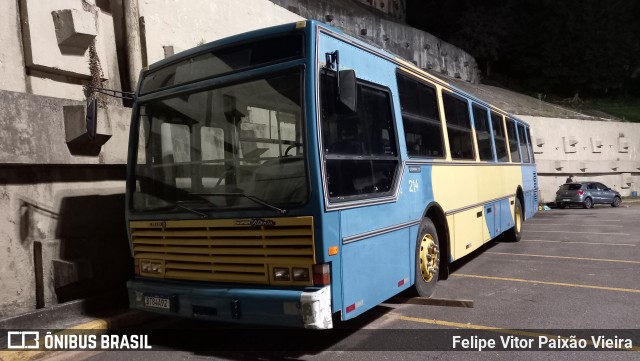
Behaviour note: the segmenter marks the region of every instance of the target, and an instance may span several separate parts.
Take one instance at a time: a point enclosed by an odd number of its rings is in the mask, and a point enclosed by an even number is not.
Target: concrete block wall
[[[165,49],[172,46],[174,54],[202,44],[237,34],[271,26],[299,21],[305,19],[267,0],[243,0],[242,2],[223,0],[139,0],[139,16],[144,17],[145,29],[146,54],[149,65],[165,58]]]
[[[44,2],[37,0],[7,0],[2,3],[10,13],[0,13],[0,19],[9,22],[9,32],[11,39],[3,39],[9,46],[7,53],[10,58],[21,59],[21,63],[14,63],[13,71],[21,68],[22,78],[13,74],[9,74],[10,82],[24,81],[24,88],[7,87],[1,86],[2,89],[24,91],[34,94],[77,100],[84,100],[83,86],[92,76],[88,65],[92,58],[89,46],[95,38],[95,49],[102,71],[100,75],[104,87],[121,90],[120,71],[117,57],[114,20],[109,8],[105,6],[109,2],[101,1],[102,7],[98,6],[95,0],[52,0]],[[18,18],[20,23],[14,23]]]
[[[382,13],[387,17],[394,19],[404,22],[406,18],[406,0],[358,0],[358,1],[375,9]]]
[[[271,0],[275,3],[306,18],[320,21],[341,29],[351,35],[398,55],[403,58],[430,72],[474,83],[479,81],[478,67],[474,58],[463,50],[441,40],[432,35],[399,22],[398,16],[381,16],[380,9],[380,0],[363,1],[349,0],[320,1],[310,0]],[[398,8],[406,8],[403,3]],[[386,1],[393,5],[394,1]]]
[[[72,156],[66,144],[63,106],[85,104],[78,101],[0,90],[0,207],[0,290],[0,318],[122,287],[132,270],[124,220],[124,182],[130,114],[130,109],[113,107],[99,122],[108,122],[113,134],[112,139],[104,145],[101,154],[95,157]]]
[[[531,125],[531,133],[539,177],[540,199],[543,203],[554,201],[556,191],[569,175],[574,175],[577,180],[592,180],[601,182],[617,190],[624,196],[629,196],[633,191],[640,192],[640,124],[636,123],[598,121],[590,120],[552,118],[520,115],[520,117]]]

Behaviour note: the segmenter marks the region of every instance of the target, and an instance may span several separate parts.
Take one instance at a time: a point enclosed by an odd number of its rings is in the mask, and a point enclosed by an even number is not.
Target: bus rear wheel
[[[434,291],[438,280],[440,261],[440,251],[439,242],[436,229],[433,223],[429,218],[424,218],[420,225],[418,238],[416,248],[415,283],[414,288],[419,297],[430,297]]]

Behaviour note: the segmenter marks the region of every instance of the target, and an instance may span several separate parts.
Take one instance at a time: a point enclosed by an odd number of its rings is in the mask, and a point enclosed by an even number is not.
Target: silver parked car
[[[560,208],[565,208],[570,205],[580,205],[586,209],[593,207],[594,204],[609,204],[613,207],[619,207],[622,201],[620,193],[599,182],[584,181],[584,182],[569,183],[562,185],[556,193],[556,198],[555,203]]]

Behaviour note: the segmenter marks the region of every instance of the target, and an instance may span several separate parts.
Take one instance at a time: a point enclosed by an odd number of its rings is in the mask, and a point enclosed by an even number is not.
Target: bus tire
[[[415,280],[414,287],[418,296],[427,298],[431,296],[435,289],[439,274],[440,258],[440,250],[438,237],[436,229],[432,221],[428,218],[424,218],[419,227],[418,238],[416,246]]]
[[[523,216],[522,207],[519,198],[516,197],[514,204],[514,227],[511,228],[508,233],[508,238],[513,242],[517,242],[521,240],[522,234],[522,230]]]

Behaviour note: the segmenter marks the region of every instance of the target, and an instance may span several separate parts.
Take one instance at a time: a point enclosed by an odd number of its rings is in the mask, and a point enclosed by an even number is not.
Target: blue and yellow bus
[[[447,277],[449,265],[501,234],[518,241],[523,222],[537,211],[537,179],[528,124],[392,55],[318,22],[304,21],[238,35],[194,48],[150,66],[141,73],[132,119],[127,182],[127,218],[136,277],[127,284],[132,308],[180,316],[239,323],[287,325],[318,329],[333,328],[333,319],[349,320],[404,290],[413,287],[419,296],[430,297],[438,280]]]

